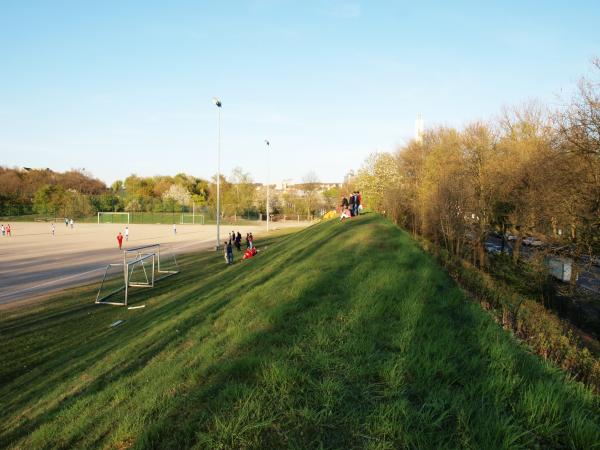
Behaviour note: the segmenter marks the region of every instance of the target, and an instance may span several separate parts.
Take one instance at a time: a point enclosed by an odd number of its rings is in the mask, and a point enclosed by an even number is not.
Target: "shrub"
[[[568,323],[560,319],[542,305],[513,290],[509,286],[463,260],[451,258],[448,252],[438,248],[427,241],[421,240],[421,247],[434,256],[456,282],[467,292],[468,296],[476,300],[491,313],[498,323],[511,332],[537,354],[550,361],[568,373],[575,379],[580,381],[591,387],[595,392],[600,392],[600,360],[584,348]]]

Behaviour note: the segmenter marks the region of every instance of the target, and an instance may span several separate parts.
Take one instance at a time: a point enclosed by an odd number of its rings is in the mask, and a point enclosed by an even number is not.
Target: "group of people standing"
[[[341,211],[342,211],[340,219],[341,220],[359,215],[363,207],[362,204],[362,196],[360,191],[353,191],[348,199],[345,195],[342,199],[341,206]]]
[[[6,236],[11,237],[11,228],[10,224],[7,224],[6,227],[3,223],[0,227],[0,231],[2,236]]]
[[[224,256],[227,263],[229,265],[233,264],[233,246],[237,247],[237,250],[241,252],[242,248],[241,246],[242,236],[238,230],[237,235],[233,230],[229,235],[228,241],[224,241]],[[252,233],[247,233],[245,238],[246,248],[246,253],[249,253],[253,256],[256,252],[253,243],[253,237]],[[246,254],[245,254],[243,259],[246,259]]]

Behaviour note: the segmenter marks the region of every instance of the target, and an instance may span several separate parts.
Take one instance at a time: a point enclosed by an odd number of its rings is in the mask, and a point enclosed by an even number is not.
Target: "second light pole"
[[[221,133],[221,111],[222,103],[218,98],[214,97],[213,100],[214,105],[218,107],[218,149],[217,172],[217,208],[216,215],[217,227],[216,248],[217,252],[220,248],[220,155]]]
[[[268,140],[264,140],[267,147],[267,197],[266,204],[267,226],[267,232],[271,231],[270,230],[270,202],[269,198],[270,188],[270,176],[269,155],[269,151],[270,143]]]

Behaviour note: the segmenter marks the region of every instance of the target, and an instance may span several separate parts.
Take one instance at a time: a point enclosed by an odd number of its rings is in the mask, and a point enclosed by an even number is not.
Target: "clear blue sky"
[[[422,112],[426,126],[437,124],[460,125],[497,114],[501,107],[536,98],[551,104],[572,88],[580,76],[589,74],[591,57],[600,56],[600,1],[501,1],[495,2],[423,1],[245,1],[241,2],[159,1],[1,1],[0,8],[0,165],[46,167],[58,170],[84,168],[108,183],[134,173],[141,175],[188,173],[207,178],[216,172],[216,109],[210,101],[214,94],[222,98],[222,171],[228,175],[236,165],[248,170],[257,181],[266,181],[265,138],[272,140],[271,180],[298,179],[313,169],[323,181],[340,181],[349,169],[357,169],[368,154],[376,150],[389,151],[412,136],[416,114]]]

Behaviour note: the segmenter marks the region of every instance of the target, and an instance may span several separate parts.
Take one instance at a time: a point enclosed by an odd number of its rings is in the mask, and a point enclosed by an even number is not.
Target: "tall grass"
[[[226,267],[220,254],[204,253],[183,258],[181,274],[162,281],[155,290],[138,293],[132,299],[147,308],[135,310],[92,305],[93,287],[71,290],[45,304],[2,313],[0,360],[0,444],[14,448],[116,447],[121,448],[552,448],[599,448],[600,439],[600,408],[597,396],[521,346],[476,305],[466,300],[451,279],[403,232],[374,214],[346,222],[330,221],[290,235],[257,242],[261,251],[256,258]],[[126,321],[117,328],[109,327],[117,318]]]

